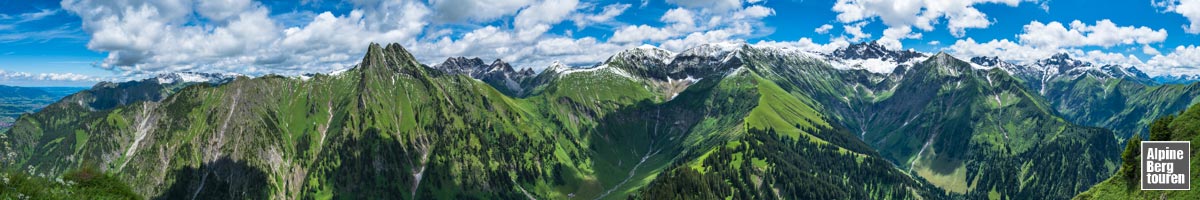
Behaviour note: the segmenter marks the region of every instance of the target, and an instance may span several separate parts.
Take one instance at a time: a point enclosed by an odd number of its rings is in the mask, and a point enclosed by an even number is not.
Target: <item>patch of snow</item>
[[[928,56],[924,56],[915,58],[903,63],[899,63],[894,60],[881,58],[859,59],[832,59],[827,62],[836,69],[843,70],[856,70],[860,69],[879,74],[890,74],[898,67],[902,65],[912,66],[921,61],[928,59]]]
[[[734,52],[740,49],[744,43],[728,42],[721,42],[719,43],[712,43],[700,45],[686,50],[681,53],[680,52],[680,56],[687,56],[710,57],[722,57]]]
[[[989,70],[993,68],[995,68],[995,66],[985,66],[974,63],[969,63],[972,68],[977,69],[985,70]]]
[[[584,72],[597,72],[603,70],[610,72],[617,75],[632,79],[634,79],[632,75],[629,74],[623,70],[617,68],[613,68],[606,64],[590,68],[580,69],[572,69],[566,70],[561,72],[560,76],[564,76],[575,73]]]
[[[743,67],[739,67],[729,72],[725,75],[726,78],[734,76],[743,72],[747,70],[744,66]]]
[[[884,74],[892,72],[895,68],[899,66],[899,64],[895,62],[889,61],[885,61],[881,59],[871,59],[861,60],[856,66],[871,72]]]
[[[343,68],[345,69],[341,69],[330,72],[329,75],[334,76],[339,75],[349,70],[351,68]]]

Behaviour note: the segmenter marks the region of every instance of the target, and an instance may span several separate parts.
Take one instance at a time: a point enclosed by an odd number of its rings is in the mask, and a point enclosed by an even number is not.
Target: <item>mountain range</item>
[[[479,58],[455,57],[433,66],[422,65],[402,46],[371,44],[361,63],[344,72],[287,77],[274,75],[255,77],[207,74],[180,74],[124,83],[102,83],[18,119],[12,129],[0,136],[0,163],[26,173],[52,177],[80,168],[96,168],[127,184],[140,196],[172,199],[201,197],[222,198],[513,199],[517,198],[662,199],[880,199],[996,199],[1068,199],[1107,179],[1121,166],[1121,143],[1132,137],[1147,137],[1152,120],[1181,111],[1196,101],[1197,84],[1171,84],[1152,78],[1132,67],[1096,66],[1061,54],[1030,64],[1014,64],[990,56],[963,60],[944,53],[930,54],[890,49],[869,41],[826,53],[734,43],[705,44],[676,53],[649,46],[627,49],[592,67],[578,68],[556,63],[541,72],[518,70],[498,59],[488,64]]]
[[[0,132],[5,132],[20,115],[34,112],[66,96],[87,88],[63,87],[21,87],[0,85]]]

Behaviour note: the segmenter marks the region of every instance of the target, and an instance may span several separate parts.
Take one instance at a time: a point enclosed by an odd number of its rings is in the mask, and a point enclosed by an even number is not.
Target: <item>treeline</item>
[[[0,199],[102,199],[125,200],[137,200],[143,198],[132,191],[128,185],[109,175],[89,167],[84,167],[64,174],[54,178],[41,177],[17,171],[0,172]]]
[[[686,161],[676,162],[674,166],[632,198],[637,199],[859,199],[906,199],[927,198],[940,199],[951,198],[942,191],[928,184],[916,181],[899,171],[890,163],[873,155],[873,151],[866,154],[859,154],[828,143],[811,142],[807,135],[802,135],[798,141],[771,130],[750,129],[743,137],[726,145],[718,146],[704,158],[699,171],[690,166]],[[814,135],[834,135],[850,133],[839,133],[832,129],[809,129],[805,131]],[[686,156],[700,156],[695,153]]]
[[[1196,188],[1200,187],[1195,178],[1200,173],[1197,165],[1200,152],[1195,144],[1200,143],[1200,106],[1194,105],[1186,110],[1174,115],[1170,115],[1159,118],[1150,124],[1148,138],[1142,138],[1138,134],[1131,138],[1125,143],[1125,148],[1121,155],[1122,162],[1119,170],[1107,180],[1078,195],[1074,199],[1200,199],[1200,194]],[[1191,163],[1190,167],[1192,178],[1192,190],[1162,191],[1140,190],[1141,168],[1140,162],[1141,158],[1140,144],[1142,140],[1151,141],[1189,141],[1193,144],[1191,148]]]

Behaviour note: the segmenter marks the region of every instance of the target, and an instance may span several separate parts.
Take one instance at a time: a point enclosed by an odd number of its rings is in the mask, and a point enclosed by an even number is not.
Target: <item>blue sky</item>
[[[519,67],[543,68],[556,61],[575,66],[590,66],[621,50],[647,44],[678,52],[695,45],[716,42],[744,42],[757,45],[783,46],[822,53],[852,43],[876,40],[892,48],[913,49],[925,52],[945,51],[959,57],[998,56],[1012,62],[1031,62],[1061,51],[1091,62],[1137,67],[1153,75],[1200,74],[1200,46],[1200,0],[1137,0],[1109,1],[1065,0],[1036,1],[1022,0],[671,0],[629,1],[565,0],[326,0],[283,1],[225,0],[39,0],[0,2],[0,84],[32,86],[87,86],[99,81],[120,81],[144,78],[159,73],[182,71],[233,73],[251,75],[321,73],[347,68],[358,62],[368,42],[403,44],[425,64],[435,64],[452,55],[506,60]]]

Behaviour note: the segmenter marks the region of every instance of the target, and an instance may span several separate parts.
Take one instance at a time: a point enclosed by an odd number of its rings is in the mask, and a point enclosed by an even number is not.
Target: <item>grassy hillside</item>
[[[99,165],[101,171],[129,184],[140,196],[171,199],[198,196],[227,198],[516,199],[736,198],[899,199],[928,198],[1068,198],[1106,177],[1117,168],[1117,142],[1107,130],[1078,126],[1055,116],[1044,99],[1025,91],[1016,80],[999,70],[981,70],[943,54],[891,74],[875,74],[860,70],[841,70],[810,56],[743,45],[719,51],[721,55],[688,54],[663,63],[625,60],[644,56],[615,57],[593,69],[552,71],[528,80],[529,95],[521,98],[509,97],[488,84],[462,75],[450,75],[420,64],[403,48],[396,45],[371,45],[361,64],[348,71],[305,79],[276,76],[238,79],[218,85],[157,86],[126,83],[128,87],[99,87],[75,95],[21,119],[12,130],[0,135],[0,163],[34,174],[58,174],[87,165]]]
[[[1159,191],[1140,190],[1140,152],[1139,148],[1141,137],[1135,136],[1126,143],[1126,147],[1122,155],[1123,163],[1120,170],[1110,178],[1094,186],[1074,198],[1077,199],[1200,199],[1200,183],[1195,182],[1200,179],[1200,148],[1193,144],[1191,152],[1191,190]],[[1150,128],[1150,134],[1146,141],[1189,141],[1194,144],[1200,144],[1200,106],[1195,105],[1178,114],[1167,116],[1154,121]]]
[[[7,199],[99,199],[130,200],[145,199],[132,191],[130,186],[107,174],[86,167],[65,173],[61,176],[52,177],[43,177],[14,171],[0,172],[0,198]]]
[[[1135,135],[1148,136],[1149,126],[1156,119],[1185,110],[1189,106],[1197,102],[1200,95],[1200,84],[1175,84],[1153,85],[1124,78],[1100,78],[1096,75],[1086,74],[1078,76],[1065,76],[1054,79],[1047,83],[1046,96],[1052,107],[1066,119],[1084,125],[1108,128],[1114,131],[1117,137],[1122,140],[1130,138]]]
[[[6,131],[22,114],[33,113],[48,105],[57,101],[62,98],[85,88],[59,87],[17,87],[0,85],[0,132]]]

